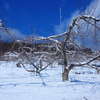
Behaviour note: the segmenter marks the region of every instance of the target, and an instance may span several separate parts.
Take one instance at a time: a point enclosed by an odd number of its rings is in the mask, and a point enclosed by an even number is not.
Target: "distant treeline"
[[[19,47],[29,47],[33,49],[34,51],[35,52],[42,51],[55,52],[56,51],[56,47],[51,43],[21,43],[13,41],[14,42],[4,42],[0,41],[0,55],[4,55],[4,53],[9,52],[14,52],[12,51],[20,52],[22,51],[19,51]],[[71,46],[66,46],[67,50],[72,51],[78,51],[77,48],[73,47],[75,46],[69,45]],[[80,51],[90,54],[92,53],[92,50],[89,48],[83,48],[85,49],[81,49]],[[29,52],[29,51],[27,48],[25,51]]]

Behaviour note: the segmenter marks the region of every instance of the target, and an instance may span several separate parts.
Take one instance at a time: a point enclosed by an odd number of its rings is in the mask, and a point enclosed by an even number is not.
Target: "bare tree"
[[[35,72],[39,73],[43,70],[47,68],[52,62],[60,58],[61,60],[62,58],[63,66],[63,70],[62,75],[63,81],[67,81],[68,79],[68,75],[71,69],[76,66],[85,67],[86,65],[91,67],[92,69],[93,67],[91,66],[93,66],[91,62],[100,58],[100,54],[98,51],[98,54],[94,56],[91,54],[89,54],[82,52],[82,46],[80,45],[81,43],[81,38],[86,38],[92,34],[97,35],[98,33],[98,31],[89,31],[93,29],[98,30],[100,30],[100,26],[99,25],[100,19],[92,16],[86,15],[83,15],[76,17],[73,21],[71,25],[69,26],[68,31],[61,34],[48,37],[45,38],[45,37],[30,38],[30,39],[27,38],[22,41],[18,41],[21,43],[22,42],[30,42],[45,41],[49,41],[48,49],[56,47],[54,48],[56,49],[52,52],[50,53],[47,49],[46,52],[43,52],[42,48],[45,48],[47,45],[47,43],[43,44],[41,44],[41,47],[38,52],[33,52],[34,55],[38,55],[33,57],[36,59],[37,56],[38,61],[37,59],[38,64],[37,65],[32,61],[32,57],[31,59],[26,52],[24,47],[22,46],[21,48],[29,62],[33,65],[36,70],[27,70],[24,65],[25,64],[22,64],[25,69],[26,70],[30,72]],[[49,61],[47,65],[45,67],[41,65],[41,62],[46,60],[43,58],[49,59]],[[73,46],[75,50],[70,50],[66,47],[69,45],[71,45]],[[26,47],[32,52],[33,49]],[[78,56],[74,58],[75,54],[77,54],[78,52]],[[95,36],[94,40],[98,39]],[[78,42],[76,41],[79,40]],[[95,68],[96,68],[95,66],[94,67]],[[90,32],[92,33],[89,33]],[[39,67],[40,66],[42,67]]]

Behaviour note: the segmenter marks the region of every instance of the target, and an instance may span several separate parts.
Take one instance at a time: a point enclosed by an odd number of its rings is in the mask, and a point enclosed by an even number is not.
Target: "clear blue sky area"
[[[0,0],[0,19],[6,18],[10,21],[4,21],[6,27],[15,28],[13,29],[18,29],[22,34],[29,35],[33,33],[35,29],[38,32],[36,33],[43,36],[47,36],[51,34],[49,33],[54,30],[54,26],[59,24],[60,22],[60,13],[59,9],[61,6],[62,10],[62,20],[69,18],[74,11],[79,9],[83,10],[90,4],[92,0]]]

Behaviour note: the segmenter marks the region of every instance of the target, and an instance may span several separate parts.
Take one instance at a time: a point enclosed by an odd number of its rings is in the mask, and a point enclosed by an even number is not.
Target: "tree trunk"
[[[99,70],[100,69],[96,68],[96,74],[99,74]]]
[[[72,64],[67,68],[64,67],[64,72],[62,74],[62,78],[63,82],[68,81],[69,77],[69,72],[74,66],[74,64]]]
[[[64,72],[62,74],[62,78],[63,82],[67,81],[69,78],[69,70],[68,69],[64,69]]]

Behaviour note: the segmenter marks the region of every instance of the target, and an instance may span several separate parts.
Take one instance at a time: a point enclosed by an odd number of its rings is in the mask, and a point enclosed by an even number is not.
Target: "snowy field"
[[[62,72],[61,66],[58,66],[52,65],[56,67],[54,68],[52,68],[50,67],[42,72],[41,73],[43,79],[46,85],[43,85],[40,76],[35,76],[34,73],[30,73],[25,71],[23,67],[22,68],[18,68],[15,66],[15,62],[0,62],[0,100],[100,100],[100,73],[99,75],[95,74],[95,70],[94,69],[86,68],[73,68],[75,69],[71,71],[69,75],[69,81],[65,82],[62,82],[61,72]],[[81,74],[75,74],[75,72],[79,73]]]

